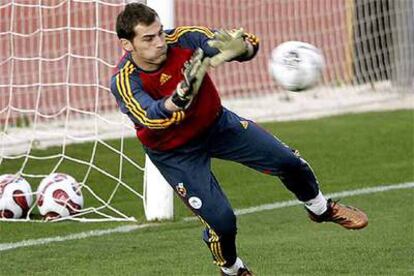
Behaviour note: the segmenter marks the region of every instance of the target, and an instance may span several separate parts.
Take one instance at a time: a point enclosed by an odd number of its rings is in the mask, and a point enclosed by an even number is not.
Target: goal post
[[[173,191],[171,187],[147,155],[145,161],[144,184],[144,206],[146,219],[150,221],[168,219],[172,219],[174,214]],[[170,29],[174,27],[174,11],[173,0],[158,1],[154,0],[147,0],[146,4],[156,10],[165,29]]]
[[[173,190],[146,154],[145,164],[144,181],[144,200],[145,216],[148,221],[154,221],[159,220],[172,219],[174,214],[173,199]]]

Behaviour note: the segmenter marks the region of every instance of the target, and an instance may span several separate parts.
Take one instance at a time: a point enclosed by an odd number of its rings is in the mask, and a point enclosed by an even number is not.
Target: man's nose
[[[159,48],[163,48],[165,45],[165,40],[164,36],[157,36],[156,41],[156,47]]]

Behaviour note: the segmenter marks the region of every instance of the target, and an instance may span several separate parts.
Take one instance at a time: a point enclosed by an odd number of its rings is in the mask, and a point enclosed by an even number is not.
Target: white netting
[[[144,193],[141,182],[144,158],[137,141],[123,139],[134,135],[134,131],[127,118],[120,115],[108,87],[111,75],[121,53],[114,29],[116,16],[127,1],[117,0],[95,1],[77,0],[0,1],[0,173],[18,173],[37,184],[41,178],[55,171],[63,171],[75,176],[85,187],[87,211],[106,219],[129,219],[130,215],[119,211],[136,209],[135,218],[143,215],[136,199],[141,200]],[[247,65],[226,64],[212,73],[227,106],[248,117],[261,120],[299,118],[360,110],[401,107],[412,107],[414,64],[414,35],[413,2],[409,0],[356,0],[342,1],[320,0],[213,0],[197,1],[175,0],[175,25],[203,25],[214,28],[242,27],[260,37],[262,47],[257,57]],[[307,93],[294,94],[281,91],[268,75],[268,61],[271,49],[286,40],[300,40],[312,43],[324,51],[327,66],[321,86]],[[76,147],[68,145],[74,143],[83,144]],[[55,146],[47,151],[37,150]]]
[[[112,72],[121,53],[114,30],[116,16],[123,9],[124,1],[75,1],[48,0],[44,1],[12,1],[0,4],[0,54],[0,121],[1,125],[0,146],[0,173],[16,173],[30,179],[34,190],[40,179],[55,171],[69,173],[82,183],[86,206],[80,214],[72,218],[85,217],[91,220],[129,220],[142,216],[142,211],[135,211],[131,215],[119,210],[138,210],[143,196],[142,180],[143,158],[137,149],[136,156],[129,157],[125,155],[126,147],[124,136],[133,136],[134,130],[129,121],[116,112],[116,106],[108,88]],[[69,147],[73,143],[83,143],[82,147]],[[36,150],[54,146],[46,152]],[[139,147],[138,142],[129,148]],[[109,141],[103,139],[114,139]]]

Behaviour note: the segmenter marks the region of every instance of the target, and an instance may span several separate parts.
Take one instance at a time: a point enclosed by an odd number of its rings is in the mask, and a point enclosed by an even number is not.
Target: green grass
[[[335,225],[321,225],[310,222],[302,208],[298,206],[240,216],[238,242],[240,254],[258,275],[412,275],[414,271],[414,191],[409,189],[343,198],[343,202],[360,207],[369,214],[370,225],[362,231],[346,231]],[[414,181],[414,111],[379,112],[349,115],[314,120],[262,124],[289,145],[298,149],[313,167],[325,193],[383,185]],[[181,219],[191,215],[177,199],[175,220],[161,225],[131,232],[23,248],[1,252],[1,275],[166,275],[218,275],[217,268],[211,264],[209,252],[201,240],[201,226],[197,221],[185,222]],[[278,180],[234,163],[216,160],[213,164],[214,171],[235,208],[244,208],[293,198]],[[0,224],[0,243],[16,242],[27,239],[62,236],[94,229],[103,229],[124,225],[129,223],[87,223],[67,222],[51,224],[41,223],[4,223]],[[113,204],[143,221],[142,205],[126,191],[120,192]],[[119,157],[102,147],[98,147],[95,163],[116,175]],[[91,144],[68,146],[67,155],[88,161],[93,148]],[[107,178],[94,171],[88,182],[103,195],[109,194],[112,186],[106,184]],[[127,141],[125,148],[138,164],[143,164],[143,154],[135,138]],[[31,162],[27,168],[32,173],[46,173],[57,161]],[[79,178],[84,176],[85,168],[72,162],[64,162],[61,169]],[[141,182],[142,174],[125,164],[124,178],[127,183]],[[1,173],[18,171],[23,160],[7,160],[1,164]],[[45,151],[37,151],[32,154],[44,156],[62,150],[56,148]],[[119,147],[119,141],[111,141],[112,146]],[[86,202],[95,203],[87,197]]]

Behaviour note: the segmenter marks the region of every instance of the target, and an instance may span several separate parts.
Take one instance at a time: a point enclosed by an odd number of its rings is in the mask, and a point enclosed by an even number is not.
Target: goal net
[[[73,176],[81,183],[85,201],[85,209],[80,215],[70,219],[107,220],[144,220],[144,204],[146,192],[143,183],[145,157],[136,139],[130,138],[136,134],[128,119],[121,115],[109,90],[110,77],[122,52],[114,30],[116,17],[127,1],[117,0],[90,1],[86,0],[11,0],[0,2],[0,174],[11,173],[20,175],[29,180],[34,191],[41,179],[53,172],[65,172]],[[290,119],[374,108],[391,108],[396,104],[409,104],[413,93],[414,60],[414,9],[412,1],[374,0],[352,0],[340,1],[318,0],[275,0],[263,1],[231,0],[213,0],[197,1],[175,0],[173,12],[176,25],[202,25],[214,28],[227,28],[242,27],[260,37],[262,47],[257,57],[246,65],[228,64],[214,70],[212,74],[226,105],[244,116],[259,120]],[[327,66],[321,84],[311,91],[299,94],[283,92],[268,75],[268,60],[272,48],[287,40],[299,40],[311,43],[323,50]],[[32,208],[32,214],[36,215],[36,209]]]

